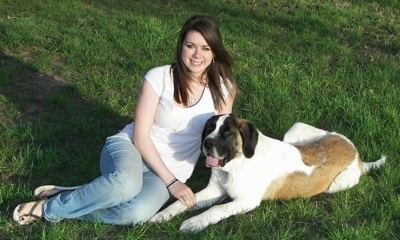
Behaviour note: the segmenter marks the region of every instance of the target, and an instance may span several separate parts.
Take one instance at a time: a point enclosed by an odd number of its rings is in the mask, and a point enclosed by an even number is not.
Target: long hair
[[[227,86],[232,96],[234,96],[238,90],[236,80],[233,75],[232,70],[234,65],[233,60],[229,52],[225,49],[219,29],[216,23],[210,18],[206,16],[196,15],[187,20],[183,26],[180,32],[176,48],[176,62],[172,66],[174,86],[174,100],[178,103],[182,103],[186,106],[188,106],[189,85],[190,73],[186,66],[184,64],[182,58],[182,45],[187,33],[190,31],[197,31],[202,35],[215,56],[213,62],[205,69],[208,79],[208,84],[213,100],[215,110],[221,110],[221,104],[225,102],[223,91],[223,85]]]

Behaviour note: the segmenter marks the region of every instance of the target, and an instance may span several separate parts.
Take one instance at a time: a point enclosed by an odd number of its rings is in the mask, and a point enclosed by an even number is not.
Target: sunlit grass
[[[398,1],[226,1],[89,1],[83,0],[61,1],[5,1],[0,2],[0,239],[280,239],[397,239],[400,233],[400,171],[398,167],[400,139],[400,81],[400,30]],[[106,137],[117,132],[132,119],[140,81],[150,67],[174,62],[176,40],[182,23],[190,16],[199,13],[210,15],[219,23],[224,40],[236,63],[235,73],[241,90],[234,107],[234,115],[252,120],[261,131],[272,137],[282,138],[285,132],[294,122],[301,121],[344,134],[355,142],[364,161],[375,161],[382,154],[389,156],[386,166],[362,177],[359,185],[352,189],[333,195],[322,195],[309,199],[264,202],[257,210],[224,220],[200,233],[190,236],[178,231],[181,221],[200,212],[188,212],[165,224],[130,227],[114,226],[70,220],[54,223],[39,221],[32,225],[20,227],[12,222],[12,210],[21,202],[34,200],[32,190],[42,184],[76,185],[86,183],[98,175],[98,157]],[[189,182],[196,191],[206,185],[208,173],[202,166]]]

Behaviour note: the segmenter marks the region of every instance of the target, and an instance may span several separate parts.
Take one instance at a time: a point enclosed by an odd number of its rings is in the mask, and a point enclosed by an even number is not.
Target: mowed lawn
[[[400,17],[400,3],[396,0],[369,1],[343,0],[316,1],[306,0],[285,1],[281,0],[130,1],[82,0],[58,1],[0,0],[0,239],[364,239],[400,239]],[[321,194],[310,199],[264,202],[256,210],[223,220],[201,232],[193,234],[179,232],[180,222],[202,211],[185,213],[164,224],[144,224],[140,226],[117,226],[71,220],[53,223],[42,220],[28,226],[19,226],[12,221],[12,212],[19,203],[34,200],[33,189],[39,185],[50,184],[73,186],[86,183],[99,175],[98,158],[106,137],[115,133],[132,120],[141,78],[152,67],[172,63],[175,58],[175,47],[180,28],[186,19],[195,14],[207,14],[219,23],[225,44],[236,62],[234,71],[241,89],[232,112],[237,116],[250,120],[266,135],[280,139],[291,125],[299,121],[346,135],[356,144],[364,161],[375,161],[383,154],[388,156],[386,165],[363,176],[356,187],[333,195]],[[204,158],[200,157],[195,173],[188,183],[196,192],[207,184],[210,170],[204,167]]]

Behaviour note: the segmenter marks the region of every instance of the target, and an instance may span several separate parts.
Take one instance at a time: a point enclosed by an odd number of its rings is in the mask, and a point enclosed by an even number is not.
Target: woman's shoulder
[[[160,66],[154,67],[147,71],[146,75],[164,75],[168,72],[169,74],[171,67],[171,65],[164,65]]]
[[[170,69],[171,69],[171,65],[164,65],[162,66],[154,67],[147,72],[144,77],[145,81],[147,81],[153,88],[159,96],[161,96],[166,88],[171,88],[172,84],[173,84],[172,79],[172,75]]]
[[[144,78],[148,81],[152,82],[155,81],[157,82],[162,81],[162,82],[166,81],[170,81],[171,77],[172,77],[171,72],[171,65],[161,65],[163,66],[158,66],[151,69],[145,74]]]

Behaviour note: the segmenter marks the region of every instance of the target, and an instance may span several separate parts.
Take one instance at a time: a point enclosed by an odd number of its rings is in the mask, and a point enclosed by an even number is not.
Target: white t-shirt
[[[185,108],[177,106],[173,97],[174,89],[172,74],[171,69],[171,64],[150,69],[146,74],[144,78],[153,88],[159,97],[159,104],[157,108],[155,118],[151,132],[151,138],[155,145],[162,159],[168,168],[181,182],[185,182],[191,175],[201,152],[201,135],[205,123],[209,118],[217,113],[215,109],[209,88],[206,86],[201,99],[193,106]],[[133,123],[130,123],[121,131],[127,133],[130,138],[133,136]],[[225,86],[224,94],[225,98],[229,94]]]

